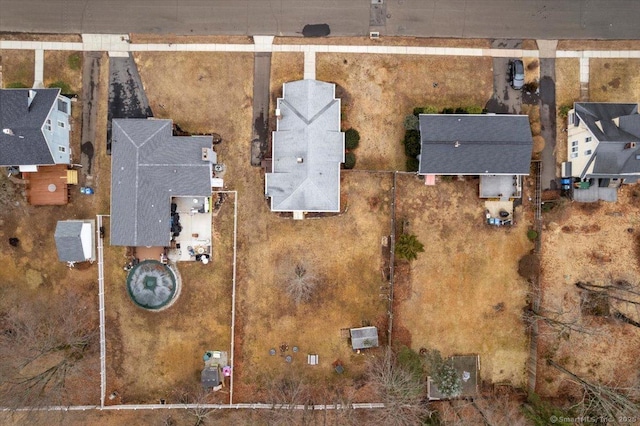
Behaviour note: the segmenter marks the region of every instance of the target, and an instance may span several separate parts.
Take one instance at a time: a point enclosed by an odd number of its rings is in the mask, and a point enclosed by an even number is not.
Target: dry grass
[[[31,50],[0,50],[0,54],[2,69],[2,85],[5,88],[12,84],[20,83],[27,87],[32,87],[34,81],[35,53]]]
[[[386,46],[414,46],[437,47],[487,48],[491,47],[489,39],[459,39],[437,38],[401,37],[383,36],[381,38],[372,40],[368,37],[340,37],[318,38],[288,37],[276,37],[273,44],[294,45],[352,45],[375,46],[381,45]]]
[[[559,111],[560,107],[564,105],[573,105],[574,102],[580,100],[580,70],[579,59],[575,58],[557,58],[555,61],[555,66],[556,109],[557,113],[556,122],[556,144],[555,148],[556,168],[559,174],[560,172],[561,163],[567,160],[567,133],[563,131],[567,126],[567,119],[560,116]]]
[[[241,112],[251,106],[252,95],[253,55],[248,53],[211,53],[193,52],[163,53],[153,52],[143,53],[139,52],[134,55],[154,116],[161,118],[171,118],[185,130],[195,133],[219,133],[226,141],[237,133],[236,126],[240,125],[246,127],[250,126],[250,118],[247,122],[239,121]]]
[[[238,282],[239,288],[238,310],[241,335],[239,363],[236,367],[236,380],[239,376],[238,401],[251,401],[255,381],[267,372],[276,375],[293,368],[301,374],[315,379],[314,383],[322,383],[329,380],[339,385],[351,385],[351,379],[363,372],[365,355],[354,355],[345,338],[341,337],[340,329],[361,325],[364,320],[379,326],[384,334],[386,303],[379,296],[382,277],[381,237],[389,234],[390,194],[392,175],[384,173],[342,172],[343,215],[298,221],[271,213],[258,187],[241,199],[240,233],[239,240],[240,253]],[[310,262],[323,281],[310,302],[296,306],[286,294],[282,285],[283,273],[279,265],[301,261]],[[269,355],[269,348],[278,348],[282,342],[301,348],[299,354],[287,353],[294,356],[293,365],[286,364],[282,357]],[[341,377],[332,373],[331,363],[339,358],[344,362],[346,373]],[[319,354],[320,366],[306,366],[306,356],[309,352]]]
[[[640,268],[637,255],[637,237],[639,206],[637,184],[620,188],[618,203],[576,204],[567,204],[550,213],[545,220],[547,224],[543,237],[542,266],[543,308],[551,310],[561,308],[569,313],[566,318],[578,317],[588,327],[598,330],[598,334],[590,336],[573,332],[568,339],[560,338],[549,330],[542,337],[538,357],[551,356],[558,362],[580,375],[610,384],[626,385],[636,377],[628,372],[637,372],[640,368],[640,359],[635,348],[640,347],[640,329],[599,318],[581,318],[578,289],[573,285],[578,281],[589,281],[602,284],[610,280],[625,279],[632,283],[640,282]],[[541,362],[539,368],[537,391],[544,396],[556,396],[563,386],[564,377]],[[600,261],[594,257],[594,253],[598,253]],[[629,228],[636,229],[631,234]]]
[[[398,177],[397,190],[397,220],[410,222],[404,231],[415,234],[427,249],[409,267],[405,264],[400,266],[396,282],[396,303],[394,323],[394,334],[396,343],[404,342],[416,350],[422,347],[430,347],[440,350],[444,356],[459,354],[480,354],[482,366],[482,380],[494,383],[507,382],[520,387],[525,381],[525,364],[528,354],[527,338],[521,316],[527,291],[527,283],[517,272],[519,259],[533,248],[525,235],[529,225],[522,216],[522,207],[516,213],[517,224],[512,227],[491,227],[484,222],[484,203],[478,196],[478,180],[441,182],[432,187],[424,186],[423,180],[407,174]]]
[[[590,101],[597,102],[615,102],[636,103],[640,101],[640,73],[637,72],[640,67],[640,59],[609,59],[590,58],[590,64],[589,91]]]
[[[78,94],[82,94],[82,66],[74,71],[69,65],[69,59],[72,55],[76,55],[82,58],[81,52],[57,51],[44,51],[44,82],[45,88],[57,81],[61,81],[67,83],[71,89],[72,93]],[[82,59],[79,60],[82,65]]]
[[[433,105],[437,107],[478,105],[484,106],[493,93],[492,59],[487,57],[435,57],[404,55],[317,54],[317,79],[337,83],[341,88],[336,95],[341,98],[343,111],[342,128],[352,127],[360,131],[361,141],[357,152],[357,169],[381,170],[405,170],[406,159],[401,141],[404,135],[403,119],[417,106]]]
[[[82,42],[82,37],[78,34],[55,34],[33,33],[18,33],[2,32],[0,35],[0,40],[9,40],[30,41],[53,42]]]
[[[539,59],[532,57],[524,57],[523,62],[525,69],[525,83],[535,82],[539,82],[540,78],[540,74]]]
[[[557,50],[632,50],[640,50],[640,40],[562,40],[558,42]]]
[[[199,383],[199,373],[203,366],[202,356],[206,350],[230,350],[230,320],[232,272],[233,201],[229,198],[213,222],[213,262],[206,266],[199,263],[178,263],[178,269],[182,277],[181,293],[173,305],[161,312],[149,312],[138,307],[130,300],[125,287],[126,273],[122,267],[125,261],[122,248],[110,247],[105,251],[106,303],[109,365],[111,374],[108,378],[109,393],[116,390],[125,403],[152,403],[161,398],[168,398],[174,389],[184,384]],[[227,393],[220,393],[223,399]]]

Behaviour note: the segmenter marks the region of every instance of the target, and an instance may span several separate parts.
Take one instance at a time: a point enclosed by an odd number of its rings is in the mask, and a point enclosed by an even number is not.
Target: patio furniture
[[[307,361],[309,365],[318,365],[319,361],[319,356],[316,354],[308,354]]]

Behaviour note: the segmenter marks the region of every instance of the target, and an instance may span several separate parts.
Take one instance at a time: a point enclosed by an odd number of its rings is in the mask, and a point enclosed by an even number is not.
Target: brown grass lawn
[[[555,149],[557,168],[561,167],[561,163],[567,160],[567,133],[562,131],[567,127],[567,119],[560,116],[559,111],[561,106],[566,105],[573,105],[574,102],[580,100],[580,78],[579,59],[575,58],[557,58],[555,62],[556,70],[555,68],[556,108],[557,113],[556,122],[556,145]]]
[[[636,40],[560,40],[558,43],[557,50],[640,50],[640,41]]]
[[[637,72],[640,68],[640,59],[590,58],[590,74],[589,89],[590,101],[597,102],[627,102],[636,103],[640,101],[640,73]]]
[[[335,82],[343,89],[336,92],[342,101],[344,128],[353,127],[360,132],[361,139],[359,148],[355,151],[357,158],[356,169],[387,170],[405,170],[406,157],[401,142],[404,136],[403,119],[417,106],[433,105],[437,107],[478,105],[484,106],[493,93],[492,60],[487,57],[438,57],[399,55],[326,54],[317,54],[317,78],[324,81]],[[438,83],[437,87],[433,87],[434,82]]]
[[[462,39],[440,38],[399,37],[384,36],[378,39],[371,39],[368,37],[341,37],[319,38],[287,37],[276,37],[273,44],[296,45],[300,44],[343,45],[353,45],[376,46],[380,45],[389,46],[416,46],[439,47],[487,48],[491,47],[489,39]]]
[[[250,126],[250,119],[246,122],[241,121],[243,111],[251,106],[252,97],[253,55],[249,53],[181,53],[147,52],[134,55],[154,116],[161,118],[171,118],[185,130],[195,133],[219,133],[226,141],[238,134],[237,125]]]
[[[213,221],[214,233],[213,262],[207,265],[182,262],[177,265],[182,278],[182,290],[175,304],[160,312],[150,312],[135,306],[128,296],[125,285],[126,273],[122,267],[125,262],[124,253],[121,248],[111,247],[106,250],[106,300],[108,348],[110,372],[107,383],[109,393],[116,390],[125,403],[156,403],[161,397],[175,403],[180,402],[170,395],[174,389],[199,383],[199,375],[203,365],[202,356],[206,350],[230,350],[230,321],[232,274],[233,201],[231,196],[223,206],[220,213]],[[227,392],[221,392],[215,395],[223,401]]]
[[[2,67],[2,86],[5,88],[12,84],[19,83],[27,87],[32,87],[34,80],[35,53],[31,50],[0,50],[0,54]]]
[[[635,285],[640,281],[640,265],[638,261],[638,216],[640,212],[639,191],[637,185],[628,185],[619,190],[618,203],[576,204],[567,203],[545,216],[546,230],[543,234],[542,268],[543,308],[549,311],[565,311],[565,321],[574,321],[596,333],[591,335],[572,332],[569,338],[561,338],[552,330],[547,328],[539,345],[538,359],[549,356],[562,365],[589,380],[596,380],[610,385],[627,386],[637,375],[628,373],[640,371],[640,360],[637,355],[640,344],[640,329],[608,319],[580,315],[580,294],[574,284],[578,281],[589,281],[601,285],[616,280],[626,280]],[[558,395],[567,385],[567,378],[547,366],[541,361],[538,367],[538,392],[545,396]],[[626,305],[613,302],[614,307],[624,310]]]
[[[365,355],[355,355],[346,341],[340,334],[340,328],[359,326],[365,321],[384,329],[386,305],[379,295],[382,276],[381,237],[390,233],[390,191],[393,177],[386,173],[355,172],[344,172],[342,180],[343,214],[324,218],[308,218],[300,222],[271,213],[259,188],[241,200],[238,285],[239,289],[237,328],[242,334],[236,367],[237,391],[234,402],[256,400],[256,382],[266,374],[279,375],[290,369],[319,383],[328,380],[347,386],[363,371]],[[310,302],[296,306],[283,289],[283,283],[298,262],[305,262],[321,279],[321,284]],[[288,353],[294,355],[294,361],[290,367],[280,355],[279,347],[284,341],[290,345]],[[347,373],[339,377],[332,373],[331,363],[337,359],[343,360]],[[320,365],[315,367],[306,365],[306,356],[309,352],[319,354]],[[269,356],[269,348],[276,348],[279,355]],[[292,346],[299,346],[299,354],[293,354]]]
[[[403,264],[399,269],[396,284],[396,303],[394,325],[395,343],[404,343],[416,350],[422,347],[439,349],[444,356],[459,354],[480,354],[482,380],[494,383],[505,381],[519,387],[525,383],[525,364],[528,354],[528,342],[521,317],[528,285],[517,273],[519,259],[533,248],[526,235],[529,225],[522,217],[522,208],[518,208],[515,227],[492,228],[484,223],[484,202],[478,198],[478,180],[442,182],[433,187],[425,187],[422,180],[408,174],[397,176],[397,221],[408,220],[405,232],[414,233],[426,248],[410,266]]]
[[[46,88],[53,83],[59,81],[66,83],[70,86],[72,93],[78,94],[82,94],[82,52],[56,51],[44,51],[44,84]],[[75,70],[69,66],[69,58],[73,56],[80,57],[80,68]]]

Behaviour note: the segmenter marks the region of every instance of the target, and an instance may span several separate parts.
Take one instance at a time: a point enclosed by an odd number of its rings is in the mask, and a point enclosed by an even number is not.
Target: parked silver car
[[[509,62],[509,82],[513,89],[519,90],[523,88],[524,82],[524,66],[522,60],[518,59],[514,59]]]

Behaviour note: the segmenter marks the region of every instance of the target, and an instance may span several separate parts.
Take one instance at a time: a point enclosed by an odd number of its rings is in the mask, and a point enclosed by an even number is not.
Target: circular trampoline
[[[129,295],[135,304],[145,309],[158,311],[169,307],[176,299],[179,292],[179,281],[176,274],[170,267],[155,260],[145,260],[134,266],[129,272],[127,278],[127,290]]]

